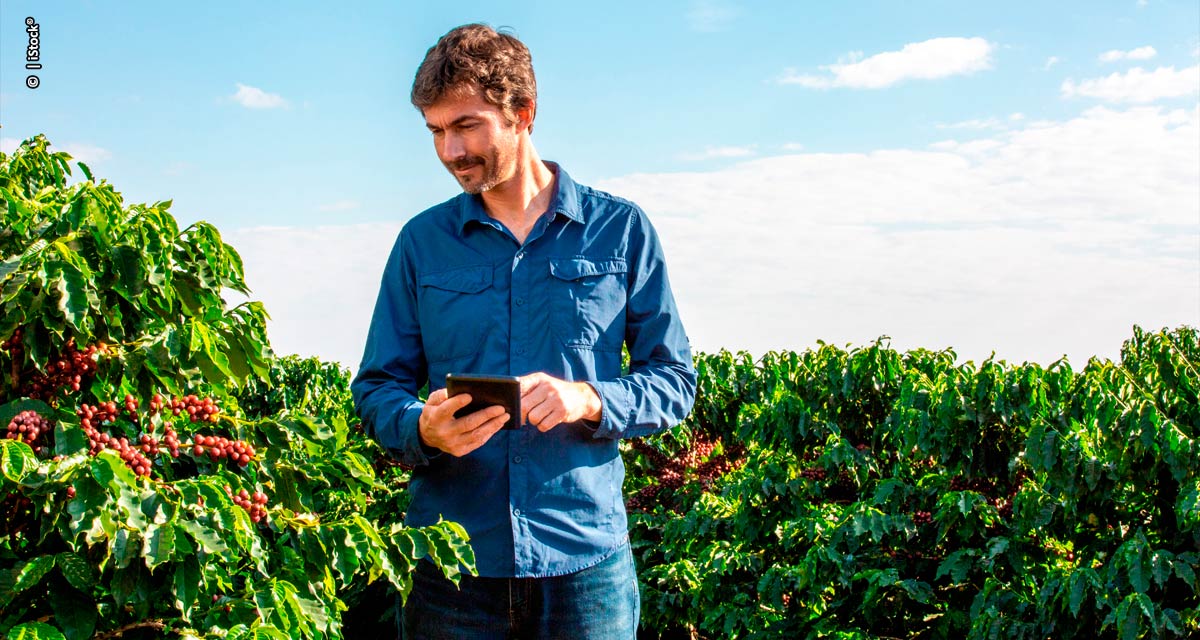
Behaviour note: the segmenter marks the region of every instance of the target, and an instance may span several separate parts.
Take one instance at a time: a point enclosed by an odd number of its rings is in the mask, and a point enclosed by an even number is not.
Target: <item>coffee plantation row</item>
[[[953,351],[894,351],[884,341],[851,350],[825,345],[799,353],[697,355],[700,386],[695,411],[683,424],[659,436],[625,443],[631,536],[641,582],[643,638],[1072,638],[1168,638],[1200,635],[1196,573],[1200,559],[1199,343],[1194,328],[1155,332],[1134,331],[1117,363],[1094,360],[1083,367],[958,363]],[[83,178],[71,185],[72,164],[39,136],[0,158],[0,559],[0,635],[9,638],[391,638],[414,563],[427,557],[452,578],[474,565],[466,533],[452,522],[421,529],[403,526],[408,474],[363,437],[350,403],[347,371],[337,365],[271,353],[261,304],[226,305],[222,291],[248,292],[239,255],[205,222],[180,230],[166,203],[127,205],[112,187],[75,162]]]
[[[1094,359],[1077,372],[1064,360],[1047,367],[993,362],[957,364],[953,351],[894,351],[883,343],[847,350],[825,345],[800,353],[770,353],[756,362],[745,354],[720,353],[697,358],[701,390],[693,414],[681,429],[630,451],[628,488],[635,498],[652,486],[655,500],[631,505],[632,535],[641,571],[645,628],[685,630],[706,638],[1149,638],[1200,637],[1200,446],[1200,342],[1194,327],[1151,333],[1135,329],[1116,363]],[[713,477],[708,466],[714,458],[733,454],[727,472]],[[697,442],[712,454],[684,465]]]

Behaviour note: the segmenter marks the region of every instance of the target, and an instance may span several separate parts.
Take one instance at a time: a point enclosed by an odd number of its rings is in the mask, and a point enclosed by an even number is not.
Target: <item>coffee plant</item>
[[[109,183],[95,180],[84,163],[74,163],[84,178],[70,185],[72,162],[40,136],[26,141],[11,155],[0,155],[0,426],[0,629],[7,638],[341,638],[348,597],[383,583],[406,595],[415,563],[426,557],[452,578],[474,566],[463,528],[451,522],[414,530],[403,526],[389,511],[404,491],[376,474],[378,452],[350,420],[346,374],[333,366],[337,389],[297,386],[279,390],[277,376],[296,361],[275,358],[267,340],[265,311],[256,301],[229,307],[223,297],[225,290],[248,294],[240,258],[211,225],[201,222],[180,230],[168,202],[127,205]]]
[[[847,351],[826,345],[800,353],[770,353],[758,360],[726,352],[696,357],[700,389],[693,414],[684,424],[660,436],[626,446],[631,532],[643,593],[643,636],[674,638],[1153,638],[1200,637],[1200,400],[1200,342],[1195,328],[1183,327],[1154,333],[1135,328],[1116,362],[1093,359],[1077,372],[1064,359],[1048,367],[989,361],[959,364],[953,351],[894,351],[881,342]],[[718,461],[721,474],[702,472],[708,461]]]

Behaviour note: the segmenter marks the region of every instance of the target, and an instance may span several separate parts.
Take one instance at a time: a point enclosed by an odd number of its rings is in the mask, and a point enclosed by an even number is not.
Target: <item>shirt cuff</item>
[[[396,453],[401,462],[415,466],[427,465],[431,459],[438,457],[442,452],[421,442],[419,434],[419,419],[423,409],[424,403],[414,402],[399,412],[396,421],[399,442]]]
[[[600,398],[602,407],[601,412],[601,419],[598,425],[594,428],[593,437],[597,438],[618,439],[626,432],[631,415],[634,402],[633,394],[626,386],[617,381],[589,381],[588,384],[593,387]],[[591,428],[591,423],[583,423]]]

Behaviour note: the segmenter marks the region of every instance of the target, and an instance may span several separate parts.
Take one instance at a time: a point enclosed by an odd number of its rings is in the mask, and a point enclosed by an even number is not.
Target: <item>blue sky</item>
[[[176,217],[213,221],[245,256],[251,286],[271,311],[278,350],[313,352],[354,366],[388,243],[404,219],[456,193],[454,183],[434,157],[428,134],[407,98],[413,72],[427,48],[450,27],[475,20],[510,27],[533,51],[540,101],[535,143],[543,157],[560,161],[576,179],[634,199],[647,209],[664,238],[689,332],[698,348],[804,348],[819,340],[860,343],[886,333],[900,346],[954,347],[967,356],[1044,360],[1115,354],[1130,325],[1200,324],[1200,162],[1197,103],[1200,10],[1194,1],[814,3],[757,2],[465,3],[211,3],[203,8],[179,3],[9,2],[0,7],[0,148],[40,132],[90,165],[134,202],[173,199]],[[25,17],[39,22],[43,65],[36,91],[25,88]],[[328,301],[318,314],[304,304],[316,295]]]

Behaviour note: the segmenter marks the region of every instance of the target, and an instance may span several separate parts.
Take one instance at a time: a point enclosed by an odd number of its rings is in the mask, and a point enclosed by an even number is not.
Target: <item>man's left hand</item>
[[[602,406],[599,396],[590,384],[579,382],[569,382],[539,372],[520,377],[522,421],[534,425],[540,432],[545,432],[562,423],[583,420],[599,421],[602,413]]]

